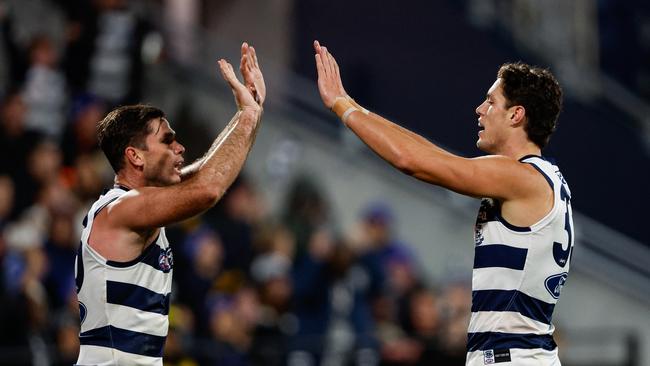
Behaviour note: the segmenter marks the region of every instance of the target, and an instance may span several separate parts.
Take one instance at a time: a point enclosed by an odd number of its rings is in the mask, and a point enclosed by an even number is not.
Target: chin
[[[493,149],[490,148],[490,146],[480,139],[476,141],[476,147],[480,150],[486,153],[491,154],[493,153]]]
[[[476,142],[476,146],[479,150],[484,151],[485,151],[485,147],[484,149],[485,143],[479,138]]]

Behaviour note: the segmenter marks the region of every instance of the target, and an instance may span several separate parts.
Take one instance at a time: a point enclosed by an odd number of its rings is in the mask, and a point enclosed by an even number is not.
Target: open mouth
[[[180,175],[181,173],[181,171],[184,165],[184,161],[183,160],[179,160],[174,166],[174,171],[175,169],[176,173]]]

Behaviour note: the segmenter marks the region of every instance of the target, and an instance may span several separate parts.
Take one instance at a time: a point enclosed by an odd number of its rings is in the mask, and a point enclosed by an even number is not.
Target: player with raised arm
[[[162,365],[163,346],[167,335],[173,265],[173,257],[163,226],[183,220],[207,210],[217,202],[239,173],[252,146],[260,123],[266,90],[254,48],[244,43],[241,50],[240,71],[244,80],[243,85],[237,78],[231,65],[223,59],[218,61],[221,74],[232,89],[238,109],[231,121],[215,140],[205,156],[187,167],[183,167],[183,153],[185,149],[176,139],[175,133],[161,110],[147,105],[133,105],[116,108],[99,123],[98,132],[100,145],[116,174],[114,187],[106,192],[93,204],[85,218],[76,263],[76,282],[81,320],[79,365]]]
[[[375,152],[394,167],[421,180],[444,187],[465,195],[482,198],[475,229],[475,253],[472,286],[472,310],[468,333],[466,365],[480,365],[504,362],[519,365],[560,365],[557,348],[552,336],[554,329],[551,318],[562,287],[567,279],[574,239],[570,191],[557,166],[542,157],[541,153],[555,129],[562,102],[562,92],[557,80],[549,71],[520,63],[502,65],[483,102],[476,108],[479,129],[477,147],[490,155],[474,158],[466,158],[449,153],[418,135],[359,106],[346,92],[342,84],[337,63],[327,49],[315,41],[314,45],[320,95],[325,105],[338,115],[348,127]]]

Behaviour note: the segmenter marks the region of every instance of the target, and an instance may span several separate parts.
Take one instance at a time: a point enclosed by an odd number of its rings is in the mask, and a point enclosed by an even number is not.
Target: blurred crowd
[[[396,234],[394,212],[383,201],[369,202],[351,232],[337,232],[324,190],[309,177],[296,177],[279,211],[271,212],[251,179],[241,175],[218,205],[204,214],[167,229],[167,235],[174,250],[174,280],[169,335],[166,342],[164,360],[167,365],[463,365],[471,293],[467,283],[451,281],[440,287],[425,276],[414,250]],[[139,101],[144,48],[154,28],[121,0],[71,1],[44,1],[23,2],[23,11],[0,2],[0,30],[7,78],[0,93],[0,357],[5,365],[73,365],[78,353],[79,313],[74,282],[75,267],[82,217],[105,188],[112,186],[113,172],[96,144],[95,124],[114,106]],[[60,14],[61,24],[44,26],[54,13]]]

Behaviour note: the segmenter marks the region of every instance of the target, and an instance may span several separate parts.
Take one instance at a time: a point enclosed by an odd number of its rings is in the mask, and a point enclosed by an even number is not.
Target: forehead
[[[163,136],[169,132],[174,133],[167,119],[165,117],[152,119],[149,123],[149,132],[147,137],[153,136],[154,137],[158,137]]]
[[[499,97],[503,96],[502,92],[502,88],[501,83],[502,85],[502,80],[501,78],[497,78],[488,91],[487,94],[492,97]]]

